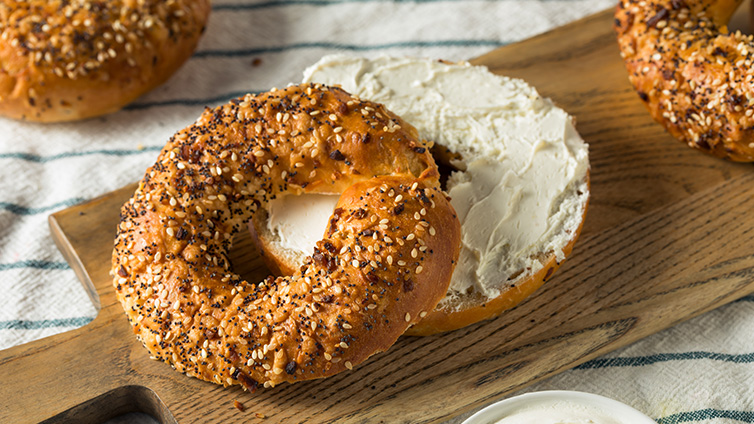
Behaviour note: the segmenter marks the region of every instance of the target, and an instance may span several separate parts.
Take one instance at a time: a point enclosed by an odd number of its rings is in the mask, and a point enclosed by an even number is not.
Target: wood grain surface
[[[53,237],[101,310],[95,320],[83,328],[0,352],[0,422],[95,422],[131,410],[147,411],[163,422],[399,422],[422,423],[439,422],[498,399],[518,389],[729,302],[754,291],[754,215],[754,174],[751,165],[731,163],[708,157],[677,142],[652,121],[628,82],[611,28],[611,10],[535,38],[496,50],[472,62],[489,66],[494,72],[526,79],[576,117],[578,129],[590,145],[592,170],[592,197],[582,237],[561,270],[532,297],[500,318],[441,335],[423,338],[403,337],[387,352],[375,356],[353,370],[328,379],[281,386],[251,394],[238,389],[226,389],[179,374],[165,364],[153,361],[135,338],[113,292],[108,271],[119,207],[134,190],[131,186],[49,217]],[[266,272],[247,239],[240,239],[234,249],[234,265],[250,278],[259,278]],[[244,413],[233,407],[234,399],[246,405]]]

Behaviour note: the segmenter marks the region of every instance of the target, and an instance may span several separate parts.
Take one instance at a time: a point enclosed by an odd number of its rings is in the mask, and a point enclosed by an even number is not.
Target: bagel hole
[[[253,225],[248,221],[244,229],[235,235],[231,249],[228,256],[232,265],[233,271],[249,282],[254,283],[262,282],[269,275],[279,276],[284,274],[269,269],[266,265],[259,250],[254,242],[251,233]],[[462,161],[462,156],[443,146],[434,144],[430,151],[437,165],[440,176],[440,183],[443,190],[447,191],[447,182],[452,172],[464,170],[453,164]],[[264,210],[256,213],[266,213]],[[313,226],[320,229],[319,225]]]
[[[745,34],[752,34],[752,24],[754,20],[754,2],[747,0],[740,5],[729,21],[728,28],[730,32],[734,32],[738,30]]]
[[[458,161],[462,160],[462,156],[460,154],[456,153],[445,147],[438,144],[434,144],[430,151],[438,167],[440,175],[440,182],[442,190],[447,192],[447,183],[450,176],[454,171],[463,171],[460,168],[452,164],[452,161]]]
[[[253,242],[249,231],[243,230],[237,233],[234,237],[232,246],[228,254],[233,271],[250,283],[258,283],[263,281],[268,276],[273,274],[265,264],[261,256],[259,251]]]

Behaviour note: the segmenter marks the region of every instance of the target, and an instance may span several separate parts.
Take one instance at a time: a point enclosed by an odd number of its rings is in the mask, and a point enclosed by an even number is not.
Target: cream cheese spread
[[[541,269],[543,254],[555,254],[558,260],[565,258],[562,251],[579,227],[587,200],[588,147],[575,130],[571,117],[523,81],[494,75],[485,68],[472,66],[467,63],[449,64],[426,59],[381,57],[374,59],[338,55],[325,57],[304,72],[304,81],[337,85],[362,98],[382,103],[417,128],[421,137],[446,147],[461,157],[451,163],[459,170],[452,173],[447,183],[447,190],[462,225],[462,248],[447,296],[439,305],[447,304],[452,297],[476,291],[489,298],[497,297],[507,287]]]
[[[657,424],[653,420],[641,412],[621,402],[595,394],[573,391],[559,391],[555,390],[527,393],[506,399],[488,406],[477,412],[465,420],[462,424]]]
[[[280,245],[295,251],[302,252],[306,255],[314,254],[315,243],[323,238],[330,217],[339,198],[339,195],[321,194],[307,194],[305,195],[293,195],[281,196],[270,201],[267,208],[268,212],[267,225],[271,232],[278,237]]]
[[[592,405],[581,404],[565,401],[548,403],[541,403],[522,407],[494,423],[496,424],[625,424],[625,421],[620,420],[613,417],[602,409]]]

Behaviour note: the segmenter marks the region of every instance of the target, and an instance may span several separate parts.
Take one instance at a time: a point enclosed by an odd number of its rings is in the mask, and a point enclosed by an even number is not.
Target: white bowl
[[[522,411],[542,410],[561,418],[568,418],[569,411],[576,410],[581,413],[593,411],[609,418],[607,421],[593,421],[598,424],[603,422],[625,424],[657,424],[654,420],[635,409],[625,404],[603,396],[588,393],[573,391],[542,391],[529,393],[506,399],[488,406],[466,419],[462,424],[493,424],[516,413],[522,413]],[[535,421],[515,421],[515,423],[540,423],[557,422],[539,419]],[[561,411],[564,416],[558,416]]]

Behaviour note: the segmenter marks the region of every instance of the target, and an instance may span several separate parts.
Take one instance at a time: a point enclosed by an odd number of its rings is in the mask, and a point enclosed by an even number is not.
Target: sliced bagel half
[[[362,98],[382,103],[417,128],[421,137],[433,143],[436,161],[451,169],[445,188],[462,224],[462,245],[460,257],[445,298],[418,323],[407,331],[407,335],[428,335],[456,329],[494,317],[518,304],[548,280],[573,248],[585,218],[589,196],[589,169],[588,146],[578,134],[570,116],[523,81],[493,74],[483,67],[424,59],[380,57],[375,59],[339,55],[326,57],[305,71],[304,81],[337,85]],[[339,195],[335,194],[311,199],[308,195],[278,199],[271,204],[267,214],[258,214],[250,227],[268,265],[276,272],[291,273],[312,253],[301,246],[314,246],[303,241],[297,246],[291,239],[303,238],[308,228],[317,229],[311,237],[317,240]],[[325,222],[317,222],[317,215],[324,216]]]

